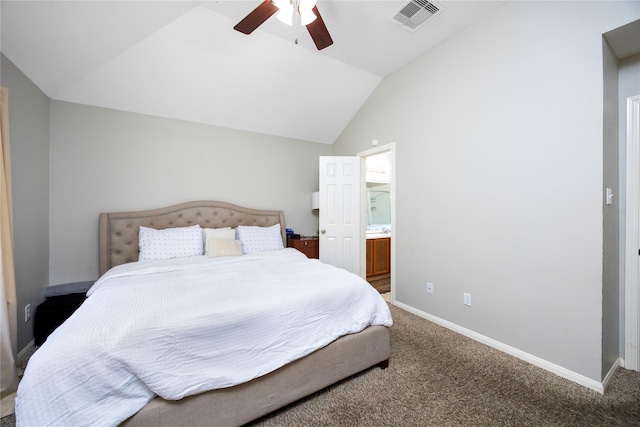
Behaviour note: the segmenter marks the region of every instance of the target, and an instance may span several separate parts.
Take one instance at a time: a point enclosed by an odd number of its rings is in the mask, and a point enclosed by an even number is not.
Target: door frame
[[[391,190],[390,199],[391,221],[391,257],[390,261],[391,269],[390,279],[391,287],[391,298],[392,304],[395,303],[395,279],[396,275],[395,260],[395,253],[397,239],[396,204],[396,180],[395,141],[387,144],[357,153],[357,156],[361,158],[361,184],[360,188],[361,208],[361,224],[362,236],[360,244],[360,270],[364,279],[366,279],[366,201],[367,194],[366,183],[366,157],[384,153],[390,152],[391,171],[390,172],[390,186]]]
[[[624,277],[625,301],[625,345],[624,364],[626,369],[640,371],[640,345],[639,341],[640,329],[639,309],[640,303],[639,278],[640,258],[640,199],[640,95],[627,98],[627,127],[626,150],[626,188],[625,231],[625,273]]]

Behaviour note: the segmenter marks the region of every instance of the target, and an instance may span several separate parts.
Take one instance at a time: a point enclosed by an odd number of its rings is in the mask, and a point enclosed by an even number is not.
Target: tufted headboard
[[[189,226],[197,224],[204,228],[235,227],[243,225],[269,226],[280,223],[283,241],[286,247],[286,233],[283,211],[258,210],[215,201],[194,201],[159,209],[129,212],[101,213],[99,217],[99,273],[101,277],[111,267],[130,262],[137,261],[139,252],[138,241],[139,226],[143,226],[158,229]]]

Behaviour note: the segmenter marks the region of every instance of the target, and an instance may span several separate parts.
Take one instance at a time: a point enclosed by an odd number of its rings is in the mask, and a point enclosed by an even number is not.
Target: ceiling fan
[[[321,16],[316,6],[316,0],[265,0],[236,25],[234,29],[245,34],[250,34],[274,14],[278,12],[277,18],[291,26],[294,17],[299,13],[301,25],[305,25],[315,44],[319,51],[333,44],[333,41]]]

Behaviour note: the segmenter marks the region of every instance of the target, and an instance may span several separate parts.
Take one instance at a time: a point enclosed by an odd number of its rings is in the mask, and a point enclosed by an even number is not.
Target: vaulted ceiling
[[[433,1],[443,9],[416,31],[411,31],[390,19],[406,1],[318,1],[318,8],[334,41],[328,48],[317,51],[305,27],[287,27],[273,16],[249,36],[236,31],[232,27],[263,1],[113,1],[2,1],[0,5],[1,32],[0,49],[9,59],[52,99],[177,119],[328,144],[333,143],[382,79],[460,30],[491,13],[506,1]]]

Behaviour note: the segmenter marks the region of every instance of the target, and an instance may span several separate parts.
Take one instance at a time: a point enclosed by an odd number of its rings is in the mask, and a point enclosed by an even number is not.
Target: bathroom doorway
[[[364,170],[362,174],[361,197],[363,233],[362,252],[364,256],[364,269],[367,281],[389,300],[393,300],[394,279],[395,229],[395,187],[395,143],[386,144],[357,154],[363,159]]]

